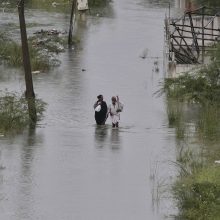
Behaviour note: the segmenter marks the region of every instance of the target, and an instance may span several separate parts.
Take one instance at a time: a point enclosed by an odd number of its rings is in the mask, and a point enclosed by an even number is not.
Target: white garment
[[[116,102],[115,105],[111,104],[109,105],[108,110],[108,111],[110,114],[111,119],[113,124],[117,124],[115,123],[119,122],[120,118],[120,112],[117,112],[117,110],[121,110],[122,112],[123,108],[123,104],[119,102]]]
[[[77,8],[79,11],[88,10],[89,9],[88,4],[88,0],[77,0]]]
[[[95,109],[96,112],[100,112],[101,108],[101,105],[97,105],[97,107]]]

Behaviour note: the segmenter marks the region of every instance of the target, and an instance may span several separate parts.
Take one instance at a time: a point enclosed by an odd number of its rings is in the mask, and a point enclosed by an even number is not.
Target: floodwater
[[[77,20],[74,33],[80,38],[81,42],[77,48],[73,48],[60,55],[62,62],[61,66],[47,73],[38,74],[33,76],[35,93],[48,104],[44,118],[34,130],[29,130],[20,135],[7,137],[0,137],[0,220],[7,220],[112,220],[126,220],[143,219],[158,220],[163,219],[174,211],[173,203],[168,192],[169,185],[172,181],[175,171],[171,161],[175,161],[175,131],[168,127],[165,97],[157,97],[153,95],[159,88],[159,83],[164,79],[163,62],[164,30],[164,18],[167,11],[167,6],[154,5],[143,0],[118,0],[110,3],[108,16],[92,16],[82,17]],[[104,127],[95,126],[93,105],[98,94],[103,94],[105,99],[109,104],[112,95],[119,95],[121,101],[124,105],[119,129],[112,129],[110,119]],[[36,21],[49,28],[68,29],[69,20],[68,16],[58,13],[41,12],[37,10],[27,11],[27,21]],[[8,91],[24,91],[23,75],[19,73],[15,74],[15,70],[1,68],[1,89],[8,88]],[[1,13],[2,20],[10,20],[11,14]]]

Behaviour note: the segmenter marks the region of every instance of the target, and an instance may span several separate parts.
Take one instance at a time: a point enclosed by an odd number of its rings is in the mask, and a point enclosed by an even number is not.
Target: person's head
[[[97,98],[99,101],[103,101],[103,95],[98,95]]]
[[[113,104],[117,103],[116,102],[116,97],[114,95],[111,99]]]

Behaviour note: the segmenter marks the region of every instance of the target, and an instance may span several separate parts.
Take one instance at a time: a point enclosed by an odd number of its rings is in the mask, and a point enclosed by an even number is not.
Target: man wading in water
[[[123,108],[123,104],[119,102],[119,97],[117,96],[115,97],[114,95],[111,100],[112,100],[112,104],[109,105],[108,111],[111,117],[112,123],[112,127],[115,128],[113,127],[118,127],[119,125],[120,116],[120,112],[122,112]]]
[[[106,102],[104,101],[103,100],[103,95],[101,95],[97,96],[97,98],[98,99],[95,103],[93,107],[94,107],[95,111],[95,116],[96,124],[99,125],[104,125],[107,118],[107,111],[108,111]]]

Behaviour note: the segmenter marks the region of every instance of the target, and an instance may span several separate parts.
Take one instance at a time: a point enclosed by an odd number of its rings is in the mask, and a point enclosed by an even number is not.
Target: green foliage
[[[1,92],[0,101],[0,133],[4,133],[2,134],[8,133],[17,132],[21,131],[28,126],[30,122],[28,109],[28,105],[27,101],[24,96],[19,96],[18,94],[14,93],[5,92]],[[39,121],[43,115],[43,111],[45,110],[45,104],[42,100],[38,99],[35,100],[36,105],[37,117]]]
[[[209,103],[214,104],[220,104],[220,44],[213,45],[213,50],[209,54],[211,61],[211,63],[198,70],[193,73],[187,73],[177,78],[170,78],[166,79],[159,93],[166,93],[168,97],[176,98],[181,101],[193,102],[203,104],[203,105]]]
[[[22,62],[22,54],[20,46],[16,43],[7,39],[5,35],[1,34],[0,35],[0,58],[7,61],[10,64],[14,66],[20,65]]]
[[[219,68],[220,64],[220,43],[216,43],[218,44],[214,44],[212,48],[214,49],[210,51],[212,52],[210,52],[209,53],[207,54],[211,56],[211,60],[216,64],[214,65],[218,65]]]
[[[186,176],[182,176],[176,183],[173,189],[175,197],[178,202],[178,206],[180,213],[177,218],[183,220],[209,220],[220,219],[220,171],[219,167],[211,166],[207,168],[203,168],[199,167],[193,174],[189,174]]]
[[[205,67],[201,70],[198,72],[194,74],[190,74],[188,73],[177,78],[175,78],[165,79],[165,82],[163,86],[163,92],[166,92],[167,96],[170,97],[176,98],[181,101],[193,102],[203,104],[208,103],[206,102],[213,103],[220,103],[220,70],[216,64],[212,62],[212,64]]]
[[[175,163],[179,169],[179,176],[173,187],[173,195],[177,202],[179,212],[175,219],[184,220],[220,220],[220,167],[213,162],[220,159],[219,145],[220,141],[219,135],[220,129],[220,123],[219,119],[220,115],[219,102],[216,92],[219,88],[219,74],[216,70],[217,65],[199,71],[198,75],[189,75],[181,76],[180,79],[169,79],[167,84],[162,88],[167,92],[168,98],[168,116],[170,124],[176,129],[176,138],[180,147],[179,154]],[[185,105],[184,99],[190,102],[197,100],[202,105],[192,104]],[[199,98],[195,99],[193,95],[199,93]],[[191,134],[190,139],[186,139],[186,134]],[[194,131],[190,130],[189,124],[191,124]],[[199,79],[197,83],[195,79]],[[206,97],[213,97],[211,99]]]
[[[89,7],[93,7],[97,6],[95,7],[102,6],[106,5],[106,3],[110,1],[108,0],[88,0],[89,6]]]
[[[212,105],[205,105],[207,106],[203,106],[203,107],[199,114],[199,118],[197,122],[196,123],[196,130],[198,134],[198,137],[205,142],[209,143],[215,143],[216,141],[220,141],[220,135],[219,137],[220,127],[220,120],[219,122],[220,114],[220,110],[218,106]]]
[[[219,0],[192,0],[195,2],[199,4],[204,5],[211,7],[220,7],[220,3]]]
[[[64,51],[64,47],[66,43],[66,39],[65,38],[61,38],[57,36],[51,36],[44,39],[44,40],[39,37],[33,37],[29,39],[29,49],[30,59],[33,72],[34,71],[38,70],[39,71],[48,71],[51,67],[59,65],[59,61],[57,60],[55,56],[59,53]],[[5,61],[8,65],[15,67],[19,67],[23,66],[21,45],[15,42],[10,39],[5,37],[5,35],[1,34],[0,37],[0,58]]]
[[[188,119],[195,130],[191,135],[192,139],[186,140],[185,135],[183,137],[178,143],[180,148],[178,156],[175,163],[179,169],[179,173],[177,181],[173,184],[173,195],[177,202],[177,205],[179,212],[175,219],[184,220],[220,220],[220,169],[219,165],[214,163],[215,160],[219,160],[220,156],[219,147],[220,137],[219,139],[220,124],[219,120],[220,110],[218,106],[214,105],[203,105],[193,109],[197,112],[190,118],[189,112],[193,111],[188,109],[193,106],[188,104],[185,108],[183,103],[171,99],[171,102],[168,98],[168,108],[174,109],[177,119],[173,125],[177,131],[183,128],[190,134],[189,126],[188,128],[186,119]],[[176,131],[176,138],[180,135]]]

